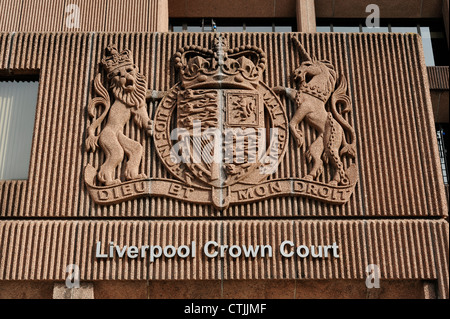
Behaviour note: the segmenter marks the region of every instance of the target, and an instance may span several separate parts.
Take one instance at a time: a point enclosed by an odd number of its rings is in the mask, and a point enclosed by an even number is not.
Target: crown
[[[118,68],[124,66],[129,65],[133,65],[133,59],[131,55],[131,50],[125,50],[120,53],[114,45],[109,45],[105,50],[105,55],[102,60],[102,64],[106,71],[109,73]]]
[[[237,47],[233,49],[228,48],[226,39],[216,36],[214,40],[214,49],[209,49],[193,45],[184,47],[178,50],[175,56],[175,66],[179,69],[182,85],[185,89],[194,88],[236,88],[253,89],[257,87],[259,82],[262,78],[262,74],[265,68],[266,58],[265,53],[259,48],[255,46],[249,45]]]

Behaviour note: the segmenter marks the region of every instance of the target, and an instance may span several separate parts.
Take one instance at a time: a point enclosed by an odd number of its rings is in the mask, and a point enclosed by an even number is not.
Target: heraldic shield
[[[128,113],[121,113],[116,116],[125,123],[132,115],[138,126],[145,129],[153,139],[154,148],[159,159],[173,178],[147,177],[147,173],[132,168],[141,161],[142,147],[135,141],[127,141],[123,148],[130,159],[127,164],[130,168],[123,181],[105,174],[112,160],[103,164],[99,171],[89,164],[85,167],[85,182],[92,198],[98,204],[106,205],[143,196],[162,196],[200,204],[211,204],[218,209],[226,209],[229,205],[248,203],[276,196],[303,196],[334,204],[342,204],[348,201],[356,185],[358,173],[355,162],[344,166],[343,157],[355,158],[355,136],[354,131],[342,114],[351,112],[351,101],[347,94],[347,83],[345,77],[337,74],[329,62],[316,60],[308,55],[296,38],[294,40],[304,61],[294,73],[297,89],[282,87],[269,88],[262,80],[266,65],[266,55],[259,47],[250,44],[229,49],[225,37],[219,33],[214,36],[212,48],[193,45],[179,48],[173,59],[180,80],[167,92],[146,91],[145,99],[161,99],[154,112],[152,120],[147,116],[145,102],[132,104],[133,99],[123,99],[119,94],[111,108],[111,112],[123,104]],[[309,170],[301,177],[277,178],[279,166],[285,154],[289,141],[289,132],[293,135],[296,145],[310,162]],[[114,63],[105,64],[113,80],[115,73],[123,74],[120,68],[127,68],[130,60],[128,51],[121,52],[110,50]],[[94,84],[99,97],[92,100],[90,107],[99,104],[109,105],[110,101],[98,75]],[[303,120],[317,131],[317,138],[312,145],[304,145],[303,133],[299,125]],[[278,95],[284,94],[292,100],[297,110],[289,122],[286,109]],[[100,126],[101,120],[95,120],[89,129],[89,144],[94,152],[101,138],[94,135],[94,129]],[[328,181],[320,178],[326,164],[334,174]],[[114,149],[103,149],[108,155]],[[100,142],[101,149],[108,146]],[[97,180],[104,184],[95,186]]]
[[[173,174],[192,186],[210,188],[211,200],[216,207],[221,208],[228,206],[231,200],[233,189],[259,183],[273,173],[285,151],[287,140],[288,129],[286,113],[279,99],[261,80],[265,65],[265,53],[256,47],[250,46],[239,47],[233,50],[228,49],[225,39],[216,37],[213,50],[206,50],[200,47],[192,46],[180,49],[175,56],[176,65],[180,72],[181,80],[161,102],[162,107],[157,109],[155,128],[170,126],[171,139],[177,141],[172,147],[171,157],[166,156],[167,152],[159,152],[161,159]],[[165,119],[166,104],[173,113],[169,116],[177,119],[173,122],[160,123],[158,119]],[[160,143],[156,141],[157,150],[161,150]]]
[[[261,154],[265,147],[265,139],[264,112],[262,108],[262,98],[257,90],[215,89],[187,89],[179,92],[177,103],[177,127],[186,130],[189,135],[187,143],[182,143],[190,157],[183,158],[192,174],[199,179],[209,185],[219,188],[229,186],[248,177],[250,172],[258,168],[260,164]]]

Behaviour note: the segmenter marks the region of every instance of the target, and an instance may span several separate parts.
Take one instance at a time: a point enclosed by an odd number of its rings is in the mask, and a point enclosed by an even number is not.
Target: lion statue
[[[124,175],[127,180],[146,178],[146,174],[138,173],[143,154],[143,148],[140,143],[124,135],[124,127],[129,121],[132,116],[138,127],[144,129],[150,136],[152,132],[152,123],[147,112],[147,106],[146,101],[151,97],[152,92],[147,90],[147,81],[134,64],[130,50],[125,50],[119,54],[115,46],[108,46],[105,51],[105,58],[101,61],[106,72],[110,90],[114,98],[112,106],[108,92],[101,82],[100,72],[94,80],[94,86],[96,93],[101,96],[95,98],[89,103],[88,110],[89,115],[94,119],[88,130],[88,135],[86,141],[86,149],[95,152],[99,144],[106,156],[105,162],[101,166],[97,176],[98,180],[105,185],[112,185],[120,183],[121,179],[115,179],[115,170],[127,155],[127,160],[125,166]],[[102,122],[108,116],[106,124],[97,137],[94,133]],[[99,105],[103,105],[104,111],[96,118],[96,109]]]
[[[355,158],[356,150],[356,138],[355,131],[341,115],[352,110],[351,99],[346,95],[347,83],[344,75],[340,76],[340,83],[336,89],[337,75],[333,65],[327,61],[318,61],[315,57],[311,58],[298,40],[293,37],[295,45],[299,48],[302,64],[292,73],[297,89],[278,87],[272,88],[277,94],[284,94],[296,103],[297,109],[289,124],[290,130],[297,142],[298,148],[304,144],[304,134],[298,126],[304,120],[317,131],[318,136],[306,153],[307,162],[313,162],[313,166],[305,178],[309,180],[317,180],[323,172],[324,164],[330,162],[334,169],[334,175],[329,185],[348,185],[350,181],[345,172],[341,158],[344,154]],[[351,138],[351,144],[347,143],[345,132],[347,131]],[[340,114],[337,110],[337,104],[341,104],[343,108]],[[330,113],[326,110],[326,105],[331,96],[329,105]]]

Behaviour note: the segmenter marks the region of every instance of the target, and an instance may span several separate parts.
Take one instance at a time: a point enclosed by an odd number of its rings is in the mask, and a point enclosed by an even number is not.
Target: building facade
[[[448,0],[379,1],[374,8],[370,1],[319,0],[249,1],[234,0],[210,3],[191,0],[56,0],[0,0],[0,298],[449,298],[448,187],[446,148],[448,141]]]

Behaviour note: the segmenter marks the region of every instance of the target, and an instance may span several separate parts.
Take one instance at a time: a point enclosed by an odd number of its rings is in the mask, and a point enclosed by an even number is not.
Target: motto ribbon
[[[113,204],[144,196],[156,196],[167,197],[199,204],[212,204],[218,209],[225,209],[231,204],[242,204],[249,203],[272,197],[289,196],[302,196],[334,204],[343,204],[347,202],[354,190],[357,179],[357,168],[354,164],[349,167],[347,172],[350,182],[349,186],[336,186],[305,179],[291,178],[272,180],[255,185],[243,184],[236,184],[222,189],[193,186],[171,179],[143,179],[130,181],[110,186],[94,186],[94,180],[97,173],[95,168],[88,164],[85,168],[84,177],[87,188],[94,202],[101,205]]]

